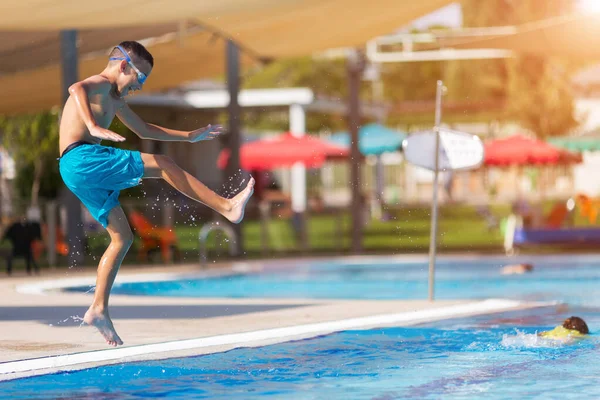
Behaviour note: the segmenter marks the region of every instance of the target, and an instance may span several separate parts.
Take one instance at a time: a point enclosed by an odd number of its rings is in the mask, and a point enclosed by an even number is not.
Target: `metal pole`
[[[5,222],[5,218],[6,216],[4,212],[5,210],[4,201],[5,195],[4,191],[5,179],[4,180],[5,173],[3,169],[4,165],[3,164],[4,160],[3,159],[1,151],[0,153],[0,224],[3,224]]]
[[[382,158],[383,156],[380,154],[376,156],[375,173],[375,198],[377,210],[377,218],[381,219],[383,216],[384,194],[385,183],[384,170],[384,166]]]
[[[351,143],[350,176],[352,197],[351,210],[352,216],[351,249],[352,253],[359,253],[362,249],[363,214],[362,211],[363,203],[361,193],[361,176],[360,172],[361,160],[358,141],[359,139],[358,133],[360,122],[360,102],[359,93],[362,73],[365,65],[364,55],[358,50],[354,50],[352,56],[348,58],[349,99],[348,118],[349,130],[351,137]]]
[[[57,219],[57,209],[55,201],[49,201],[46,206],[46,213],[47,235],[47,258],[49,266],[52,268],[56,267],[57,256],[56,251],[56,243],[57,239],[56,235]]]
[[[240,149],[241,141],[240,136],[241,114],[241,108],[239,104],[238,97],[240,88],[239,57],[239,49],[233,40],[227,40],[226,47],[226,58],[227,80],[228,91],[230,100],[228,107],[228,147],[230,151],[230,157],[226,169],[227,179],[240,173]],[[236,236],[235,247],[235,255],[238,256],[243,253],[243,242],[241,224],[231,224]]]
[[[270,201],[261,201],[259,205],[260,224],[261,240],[261,252],[264,257],[270,251],[269,245],[269,232],[270,216],[271,208]]]
[[[439,127],[441,123],[441,105],[443,90],[443,82],[439,79],[437,82],[436,98],[435,121],[434,131],[436,136],[435,144],[434,163],[433,197],[432,201],[431,222],[430,244],[429,255],[429,300],[434,301],[435,266],[436,256],[436,245],[438,221],[438,179],[439,173],[438,169],[439,163]]]
[[[377,210],[377,218],[380,219],[383,217],[385,177],[384,176],[385,170],[381,154],[376,156],[375,173],[375,198]],[[381,108],[377,112],[377,122],[382,125],[385,123],[386,113],[383,107],[384,99],[384,87],[382,79],[378,71],[376,79],[373,83],[373,95],[376,105]],[[380,66],[376,66],[379,72]]]
[[[68,262],[68,266],[74,266],[82,263],[84,259],[83,248],[84,233],[83,229],[81,209],[81,204],[77,197],[69,190],[64,188],[64,198],[67,209],[67,239],[69,247]],[[72,84],[78,81],[78,65],[77,34],[77,30],[65,30],[60,32],[61,43],[62,75],[62,93],[63,105],[69,97],[68,89]],[[55,251],[55,246],[47,250],[51,251]]]

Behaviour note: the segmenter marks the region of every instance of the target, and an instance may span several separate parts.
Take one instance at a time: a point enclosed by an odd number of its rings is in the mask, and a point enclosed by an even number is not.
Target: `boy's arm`
[[[183,131],[166,128],[157,125],[146,123],[124,102],[117,112],[117,117],[132,131],[138,135],[141,139],[149,139],[165,141],[184,141],[195,142],[203,140],[210,140],[216,137],[222,133],[222,128],[218,125],[213,126],[209,125],[194,131]]]
[[[111,131],[98,126],[92,112],[89,100],[90,96],[102,93],[108,93],[111,88],[110,82],[105,78],[98,75],[93,76],[70,86],[68,90],[75,102],[79,114],[88,129],[89,133],[93,136],[102,139],[120,142],[126,139]]]

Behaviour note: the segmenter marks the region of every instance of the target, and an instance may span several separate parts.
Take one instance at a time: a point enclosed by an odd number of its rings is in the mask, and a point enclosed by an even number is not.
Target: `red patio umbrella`
[[[530,165],[549,165],[577,163],[582,161],[581,155],[569,152],[551,145],[541,140],[533,139],[520,135],[516,135],[508,138],[488,141],[484,144],[485,152],[484,164],[488,166]]]
[[[315,168],[319,167],[329,158],[347,157],[349,153],[348,149],[341,147],[308,135],[297,137],[288,132],[280,135],[274,138],[257,140],[253,142],[243,144],[240,149],[240,163],[242,168],[246,170],[270,170],[276,168],[289,167],[298,162],[302,163],[308,168]],[[223,149],[220,154],[217,163],[218,167],[222,169],[226,166],[230,153],[228,149]]]

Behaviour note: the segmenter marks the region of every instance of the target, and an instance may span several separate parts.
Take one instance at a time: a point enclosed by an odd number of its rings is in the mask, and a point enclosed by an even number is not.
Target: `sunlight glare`
[[[590,13],[599,13],[600,11],[600,0],[579,0],[578,5],[578,7],[581,12]]]

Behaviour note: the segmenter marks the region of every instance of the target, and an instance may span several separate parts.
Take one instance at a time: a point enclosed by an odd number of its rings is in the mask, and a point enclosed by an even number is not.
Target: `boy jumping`
[[[111,289],[122,260],[133,242],[133,235],[118,199],[120,190],[138,185],[143,178],[162,178],[183,194],[210,207],[234,223],[238,223],[243,219],[245,206],[253,192],[254,179],[250,179],[246,187],[232,199],[226,199],[216,194],[165,156],[125,150],[99,145],[102,139],[121,143],[125,138],[107,129],[116,115],[127,127],[141,138],[166,141],[175,140],[193,142],[213,139],[222,133],[221,126],[210,126],[187,132],[169,129],[146,123],[130,109],[124,99],[128,93],[141,90],[153,67],[153,57],[144,46],[134,41],[127,41],[114,48],[104,71],[72,85],[69,89],[70,96],[64,107],[60,124],[60,174],[67,187],[78,197],[91,213],[108,231],[112,241],[99,262],[94,300],[84,317],[84,322],[97,328],[110,346],[115,346],[123,344],[114,327],[108,312],[108,302]]]

